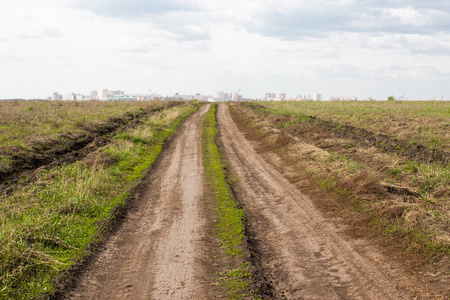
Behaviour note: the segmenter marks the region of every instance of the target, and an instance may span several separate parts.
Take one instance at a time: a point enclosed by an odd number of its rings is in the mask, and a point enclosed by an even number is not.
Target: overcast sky
[[[129,93],[148,93],[149,89],[163,95],[175,93],[186,94],[198,93],[216,95],[218,91],[234,92],[240,90],[245,97],[263,97],[266,92],[283,93],[288,95],[321,93],[324,97],[333,96],[385,99],[390,95],[411,99],[450,98],[450,2],[446,0],[421,1],[413,0],[318,0],[314,1],[292,0],[29,0],[0,0],[0,98],[22,98],[47,97],[56,91],[65,95],[70,92],[89,94],[90,90],[119,89]]]

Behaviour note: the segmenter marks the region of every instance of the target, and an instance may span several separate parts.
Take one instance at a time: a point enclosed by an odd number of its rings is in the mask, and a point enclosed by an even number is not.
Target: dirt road
[[[238,129],[232,120],[226,104],[220,104],[218,111],[218,122],[222,141],[232,172],[237,175],[237,195],[247,215],[252,250],[255,255],[255,279],[264,299],[406,299],[423,298],[426,293],[421,287],[422,283],[408,275],[399,264],[385,257],[369,240],[349,238],[344,232],[345,228],[337,222],[324,217],[309,198],[283,177],[277,170],[254,151],[253,146]],[[105,245],[104,249],[88,267],[73,290],[65,296],[70,299],[214,299],[216,295],[211,288],[209,259],[207,252],[209,227],[212,221],[208,219],[203,196],[204,171],[202,166],[201,135],[202,117],[210,106],[204,106],[188,119],[173,138],[144,183],[144,189],[128,214],[123,224]]]
[[[210,105],[201,108],[185,122],[171,141],[154,168],[150,177],[146,179],[144,189],[139,200],[133,205],[120,229],[109,240],[102,251],[80,279],[76,287],[64,297],[72,299],[208,299],[208,286],[204,283],[206,275],[203,264],[203,236],[206,231],[204,227],[206,223],[203,211],[203,175],[201,141],[202,118]]]
[[[420,295],[422,291],[413,291],[420,285],[404,273],[400,266],[384,257],[370,242],[361,239],[357,240],[348,238],[340,227],[330,220],[325,219],[319,210],[314,206],[313,202],[256,153],[252,146],[238,129],[231,118],[227,105],[220,105],[218,111],[218,122],[226,154],[232,170],[238,177],[238,194],[249,221],[249,230],[256,242],[256,265],[260,272],[259,279],[263,281],[262,286],[268,288],[267,299],[411,299],[416,295]]]

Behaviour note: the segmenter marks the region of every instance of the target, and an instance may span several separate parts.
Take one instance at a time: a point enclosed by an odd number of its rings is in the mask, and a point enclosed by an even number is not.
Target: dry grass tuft
[[[81,162],[83,166],[91,168],[95,170],[101,170],[109,166],[117,163],[117,158],[115,157],[110,153],[108,152],[99,151],[88,154]]]
[[[449,191],[448,187],[438,187],[434,193],[433,192],[433,197],[437,199],[450,199],[450,189]]]
[[[290,142],[290,138],[289,134],[287,134],[285,130],[281,130],[279,134],[278,134],[274,144],[275,149],[276,148],[280,148],[285,146],[289,144]]]
[[[384,187],[370,174],[366,171],[362,169],[356,176],[349,178],[345,180],[340,183],[340,187],[348,191],[351,191],[358,194],[366,194],[385,195],[386,191]]]
[[[381,215],[387,218],[393,219],[402,217],[404,214],[408,206],[406,205],[392,205],[394,206],[387,207],[381,211]]]
[[[402,216],[405,222],[406,226],[411,229],[416,228],[426,219],[427,215],[426,211],[421,210],[416,207],[411,206],[409,210],[404,212]]]

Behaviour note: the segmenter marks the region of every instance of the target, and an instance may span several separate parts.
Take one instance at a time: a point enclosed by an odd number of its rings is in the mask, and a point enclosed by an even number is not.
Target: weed
[[[398,169],[394,168],[392,169],[391,170],[390,168],[389,173],[393,175],[396,175],[402,172]]]
[[[417,173],[419,169],[418,168],[419,164],[413,161],[408,161],[406,164],[405,168],[404,166],[404,171],[407,172],[413,173]]]

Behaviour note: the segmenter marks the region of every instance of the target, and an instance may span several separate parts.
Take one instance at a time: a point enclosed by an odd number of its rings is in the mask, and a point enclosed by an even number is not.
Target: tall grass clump
[[[85,249],[101,239],[102,233],[110,222],[115,218],[115,212],[126,204],[132,189],[139,183],[141,178],[159,155],[166,139],[173,134],[183,120],[198,108],[198,103],[192,102],[163,110],[142,121],[137,127],[130,127],[114,136],[108,145],[74,163],[65,164],[36,172],[36,180],[16,187],[13,193],[0,195],[0,299],[29,299],[44,294],[51,295],[56,289],[54,282],[55,278],[62,276],[86,255]]]
[[[216,125],[216,107],[214,103],[204,118],[202,137],[205,173],[213,204],[218,218],[215,231],[221,243],[221,247],[228,258],[230,267],[227,271],[219,274],[221,282],[226,289],[230,299],[241,299],[248,296],[248,287],[251,281],[251,273],[247,263],[232,263],[235,257],[244,257],[242,242],[244,237],[244,211],[238,207],[237,200],[232,196],[225,172],[226,165],[222,154],[217,146],[216,141],[218,131]]]

